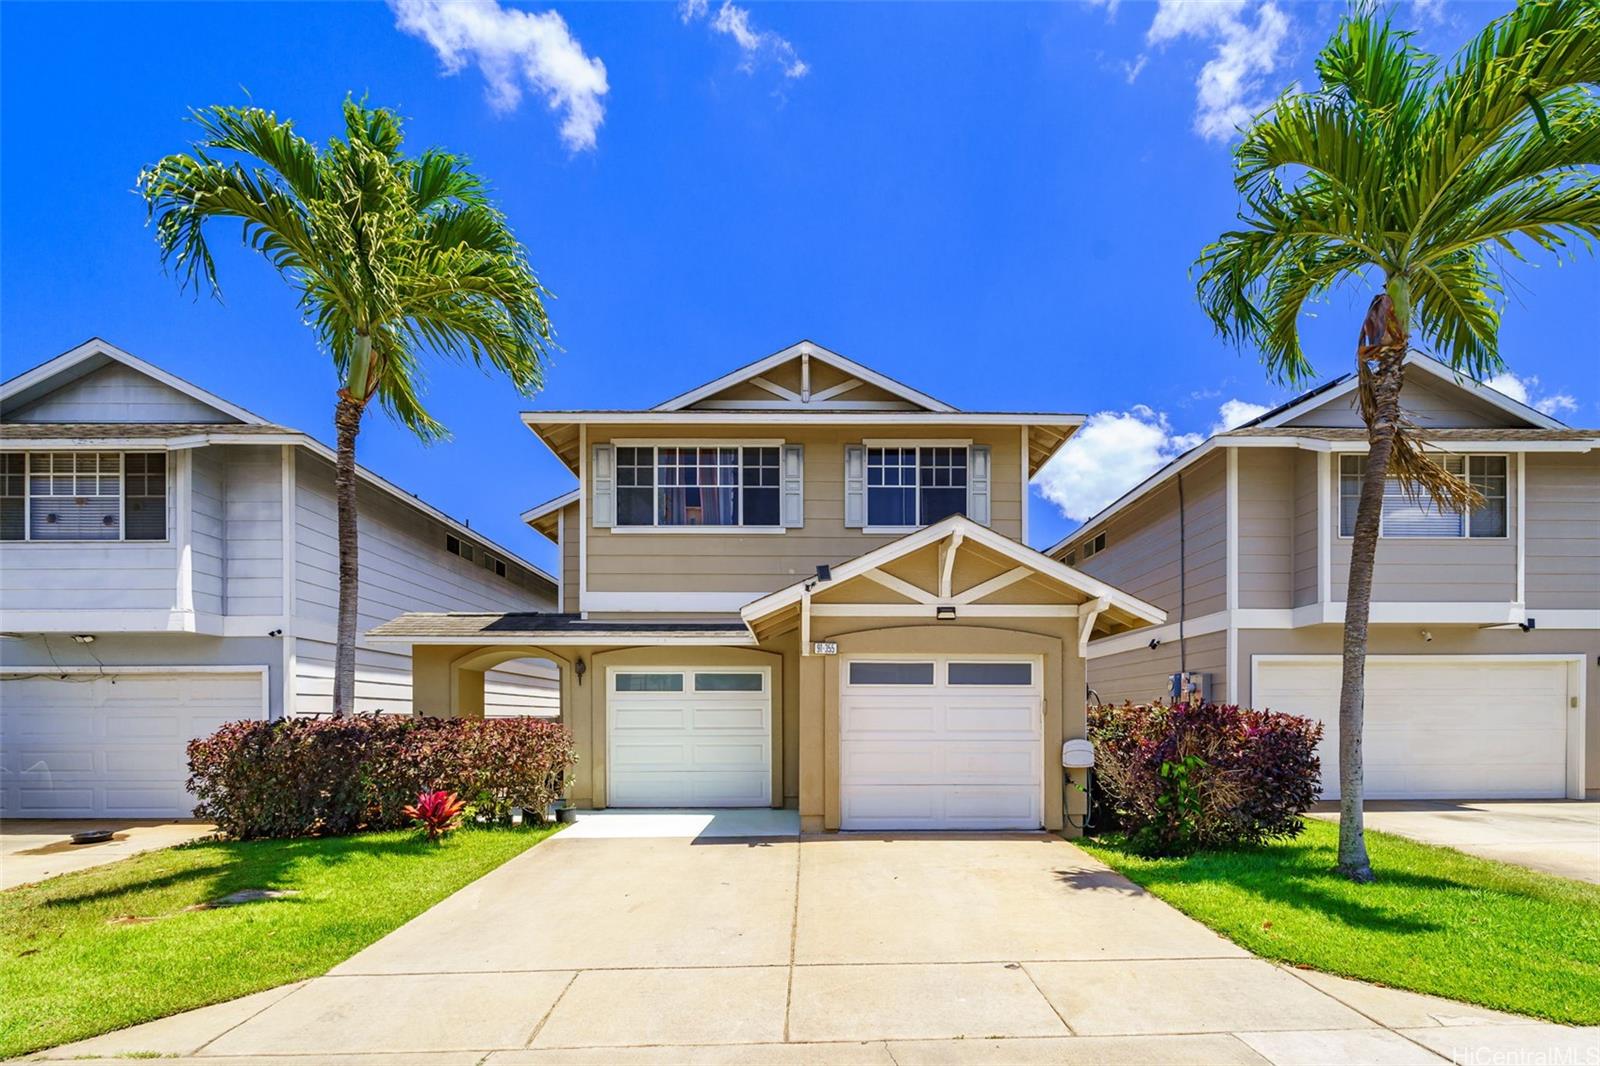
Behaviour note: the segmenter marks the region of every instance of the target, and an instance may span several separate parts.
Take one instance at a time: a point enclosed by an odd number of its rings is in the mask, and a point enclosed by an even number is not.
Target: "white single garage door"
[[[1363,756],[1366,796],[1375,799],[1561,798],[1567,795],[1569,691],[1567,662],[1516,657],[1496,658],[1459,656],[1396,657],[1370,656],[1367,663]],[[1338,798],[1338,706],[1341,666],[1338,656],[1292,657],[1257,656],[1253,662],[1255,706],[1319,718],[1325,725],[1320,751],[1325,799]]]
[[[841,823],[843,829],[1038,829],[1042,823],[1042,664],[1037,658],[972,658],[929,656],[914,658],[855,658],[843,662],[840,713]]]
[[[611,668],[608,672],[608,765],[607,804],[614,807],[768,807],[772,797],[772,710],[770,669],[708,667],[704,668]]]
[[[0,683],[0,813],[13,818],[183,818],[192,816],[194,800],[186,790],[188,740],[208,734],[227,721],[264,718],[266,711],[265,667],[227,671],[166,670],[33,676],[8,673]]]

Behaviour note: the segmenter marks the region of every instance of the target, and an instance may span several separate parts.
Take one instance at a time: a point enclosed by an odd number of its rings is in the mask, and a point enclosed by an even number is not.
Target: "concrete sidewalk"
[[[1591,800],[1489,801],[1368,801],[1364,806],[1365,827],[1447,847],[1493,860],[1520,865],[1559,876],[1600,883],[1600,802]],[[1323,803],[1311,815],[1337,823],[1338,803]]]
[[[215,826],[201,821],[160,819],[6,819],[0,822],[0,890],[110,863],[146,851],[164,848],[204,837],[215,831]],[[101,844],[73,845],[69,837],[75,833],[97,828],[113,829],[113,839]]]
[[[614,823],[600,835],[556,837],[510,861],[321,978],[49,1051],[50,1058],[158,1053],[211,1063],[335,1064],[790,1063],[1435,1063],[1443,1061],[1580,1061],[1600,1052],[1600,1035],[1279,966],[1252,957],[1057,838],[1041,835],[733,838],[693,828],[694,837],[629,837]]]

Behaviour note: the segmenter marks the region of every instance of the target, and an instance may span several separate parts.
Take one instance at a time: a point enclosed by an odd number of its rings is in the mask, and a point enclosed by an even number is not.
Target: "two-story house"
[[[1410,357],[1401,403],[1427,443],[1481,491],[1485,505],[1467,515],[1441,511],[1392,480],[1384,501],[1373,588],[1364,731],[1366,785],[1372,798],[1581,797],[1600,788],[1600,430],[1576,430],[1425,357]],[[1187,673],[1216,700],[1311,715],[1324,721],[1324,789],[1337,796],[1337,713],[1343,616],[1354,518],[1367,446],[1353,375],[1346,375],[1209,440],[1156,472],[1049,550],[1053,557],[1159,605],[1169,618],[1160,628],[1093,641],[1088,648],[1090,686],[1106,702],[1171,696],[1174,674]]]
[[[337,592],[337,551],[332,452],[313,437],[261,418],[98,339],[5,381],[0,390],[0,813],[8,817],[187,817],[185,742],[226,721],[331,711]],[[408,610],[534,610],[554,607],[556,582],[548,574],[364,468],[358,490],[361,630]],[[407,650],[362,640],[357,649],[357,710],[396,713],[430,710],[413,699]],[[553,670],[548,663],[511,664],[488,679],[489,713],[557,713]]]
[[[464,715],[481,713],[484,670],[531,655],[558,662],[564,719],[575,732],[579,757],[570,797],[580,807],[791,806],[807,829],[1063,827],[1062,743],[1085,734],[1083,647],[1089,638],[1165,621],[1162,611],[1027,547],[1027,482],[1082,422],[1080,415],[963,411],[810,342],[799,343],[646,410],[538,411],[523,421],[578,479],[576,489],[526,513],[528,523],[560,545],[559,609],[556,613],[410,614],[375,629],[371,639],[411,647],[417,700]]]

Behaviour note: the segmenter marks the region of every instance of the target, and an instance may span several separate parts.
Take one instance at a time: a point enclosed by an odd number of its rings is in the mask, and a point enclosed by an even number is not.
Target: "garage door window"
[[[934,664],[930,662],[852,662],[849,666],[849,683],[853,685],[895,685],[930,686],[934,684]]]
[[[750,672],[704,672],[695,674],[695,691],[700,692],[760,692],[763,688],[763,678],[761,674]]]
[[[1033,682],[1032,665],[1027,662],[951,662],[948,667],[948,684],[955,686],[1031,686]]]
[[[681,692],[683,688],[683,677],[681,673],[618,673],[615,679],[615,687],[617,692]]]

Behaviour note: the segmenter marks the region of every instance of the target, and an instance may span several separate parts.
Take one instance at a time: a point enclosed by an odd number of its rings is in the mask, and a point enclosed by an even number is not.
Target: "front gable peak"
[[[268,424],[255,414],[96,337],[0,384],[0,418],[9,423]]]
[[[655,406],[653,411],[726,410],[799,412],[856,410],[956,412],[954,407],[810,341],[801,341]]]

